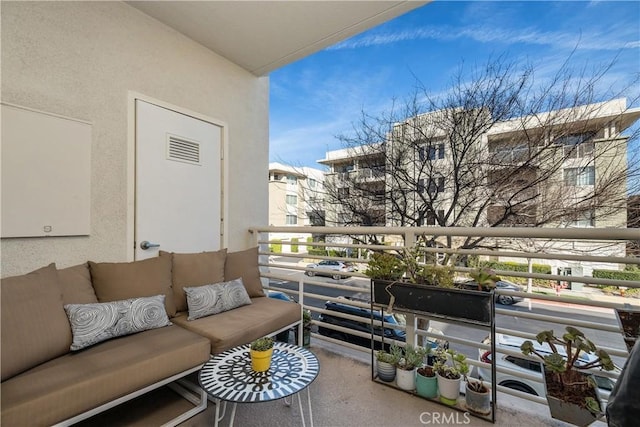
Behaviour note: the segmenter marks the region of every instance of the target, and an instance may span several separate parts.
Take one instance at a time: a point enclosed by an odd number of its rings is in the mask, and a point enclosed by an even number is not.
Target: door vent
[[[168,135],[167,148],[167,159],[182,162],[199,165],[201,164],[200,157],[200,143],[195,141],[189,140],[172,135]]]

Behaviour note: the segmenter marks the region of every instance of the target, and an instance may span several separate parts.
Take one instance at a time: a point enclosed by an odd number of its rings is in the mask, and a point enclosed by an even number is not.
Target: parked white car
[[[350,263],[346,262],[330,260],[323,260],[318,263],[308,264],[306,267],[313,270],[305,271],[305,274],[311,277],[315,275],[332,277],[335,281],[348,276],[340,274],[342,272],[354,272],[355,270],[354,266]]]
[[[499,352],[500,349],[506,349],[520,353],[520,346],[526,340],[523,338],[500,334],[496,334],[496,349],[498,353],[498,357],[496,361],[497,372],[496,373],[496,384],[538,396],[545,396],[541,363],[539,362],[530,360],[524,357],[519,357]],[[608,396],[616,381],[610,377],[595,375],[593,377],[597,384],[603,397]],[[539,376],[539,380],[533,380],[514,375],[510,373],[497,371],[501,367],[506,368],[531,375]],[[479,349],[479,360],[486,363],[491,363],[492,357],[491,351]],[[491,372],[489,368],[484,368],[478,367],[478,376],[483,379],[489,381],[491,380]],[[542,353],[550,353],[549,347],[539,344],[533,341],[536,350]],[[586,362],[593,359],[595,356],[587,354],[581,355],[581,361]],[[481,341],[485,344],[490,344],[490,336]]]

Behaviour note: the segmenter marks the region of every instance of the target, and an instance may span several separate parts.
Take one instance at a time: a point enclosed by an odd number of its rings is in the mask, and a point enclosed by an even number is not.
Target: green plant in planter
[[[459,353],[452,349],[446,349],[440,346],[435,351],[435,357],[434,368],[439,375],[446,378],[451,379],[465,378],[469,372],[469,366],[466,361],[466,355]]]
[[[449,266],[429,265],[425,265],[420,269],[418,277],[419,283],[423,283],[445,288],[454,288],[454,272],[453,267]]]
[[[471,278],[477,283],[478,290],[489,289],[495,288],[495,284],[500,280],[500,277],[496,275],[494,271],[490,268],[482,267],[484,268],[479,268],[470,273]]]
[[[526,355],[534,355],[541,359],[545,368],[545,377],[547,388],[547,394],[565,402],[572,403],[587,409],[596,417],[603,413],[597,398],[597,387],[593,379],[579,371],[594,368],[600,368],[610,371],[615,367],[608,353],[604,350],[597,348],[580,330],[567,325],[565,334],[560,338],[554,335],[553,330],[545,330],[536,335],[537,342],[541,344],[546,343],[551,351],[550,355],[538,352],[530,340],[525,341],[521,346],[522,353]],[[589,361],[581,360],[580,356],[585,354],[594,354],[596,358]]]
[[[422,365],[424,358],[426,354],[425,349],[421,347],[415,347],[408,343],[402,351],[401,349],[401,356],[396,363],[396,368],[404,370],[411,370]]]
[[[263,337],[257,339],[251,343],[251,350],[258,351],[264,351],[268,350],[272,348],[274,344],[274,339],[271,337]]]
[[[384,362],[394,365],[399,361],[403,354],[402,348],[394,343],[390,346],[389,351],[381,350],[376,351],[376,360]]]
[[[393,281],[398,280],[405,274],[405,266],[403,260],[398,256],[385,252],[376,252],[372,254],[365,274],[369,277],[373,279],[389,280]]]

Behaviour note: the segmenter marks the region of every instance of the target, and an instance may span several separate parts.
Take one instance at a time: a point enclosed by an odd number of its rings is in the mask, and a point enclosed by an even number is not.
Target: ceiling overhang
[[[127,1],[126,3],[181,33],[257,76],[263,76],[277,69],[428,3],[428,1],[379,1]]]

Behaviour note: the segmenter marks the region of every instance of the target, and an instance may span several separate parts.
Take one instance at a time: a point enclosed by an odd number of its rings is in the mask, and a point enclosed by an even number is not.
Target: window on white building
[[[308,184],[309,188],[314,189],[316,187],[317,181],[315,179],[309,178],[308,180]]]
[[[580,186],[595,185],[595,166],[586,166],[588,167],[576,168],[566,168],[563,170],[564,176],[564,181],[565,185],[570,186]]]
[[[297,196],[295,195],[286,195],[286,204],[291,205],[297,205]]]
[[[420,178],[419,183],[419,187],[418,191],[421,192],[427,191],[429,195],[433,196],[439,193],[444,192],[444,177],[437,177],[433,178],[429,178],[427,181],[425,187],[425,180]]]
[[[555,142],[559,144],[563,145],[564,155],[568,158],[578,158],[593,157],[594,149],[593,134],[575,134],[573,135],[568,135],[557,138]]]
[[[287,175],[287,183],[290,185],[297,185],[297,177],[296,177],[292,175]]]
[[[580,212],[576,212],[573,216],[569,226],[578,227],[595,227],[595,213],[594,209],[589,209]]]
[[[424,145],[419,148],[419,157],[421,161],[431,161],[439,159],[444,159],[445,155],[445,148],[444,143],[436,144]]]
[[[296,215],[286,215],[286,224],[289,225],[297,225],[297,223],[298,219]]]

